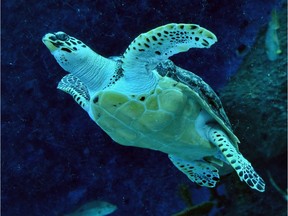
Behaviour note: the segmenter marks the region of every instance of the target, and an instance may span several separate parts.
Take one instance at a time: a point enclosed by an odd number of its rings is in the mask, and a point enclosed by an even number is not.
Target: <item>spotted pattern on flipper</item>
[[[261,192],[265,192],[265,183],[261,177],[257,174],[249,161],[243,157],[243,155],[239,152],[238,152],[229,139],[225,133],[217,126],[211,126],[211,127],[208,131],[208,137],[211,142],[217,146],[218,146],[221,151],[230,164],[234,169],[237,173],[241,181],[245,181],[248,186]]]
[[[169,154],[169,158],[176,167],[188,177],[191,181],[196,183],[201,186],[210,187],[210,188],[215,187],[216,183],[218,182],[220,178],[219,176],[218,169],[211,165],[211,164],[204,161],[200,161],[200,160],[189,162],[176,157]]]
[[[69,75],[64,76],[58,84],[57,88],[71,95],[74,99],[83,109],[87,111],[88,107],[88,104],[90,100],[90,96],[87,88],[79,79],[71,74],[67,74]]]
[[[171,23],[151,30],[148,32],[140,34],[129,46],[124,53],[123,58],[123,67],[124,71],[135,70],[139,73],[138,68],[154,69],[159,62],[167,59],[175,54],[188,51],[191,48],[208,48],[216,42],[217,42],[217,37],[211,32],[206,29],[195,24],[183,24]]]

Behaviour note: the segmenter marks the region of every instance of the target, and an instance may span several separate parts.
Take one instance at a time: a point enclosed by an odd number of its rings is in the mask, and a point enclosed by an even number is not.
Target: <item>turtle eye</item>
[[[67,41],[69,38],[69,37],[66,33],[62,32],[59,32],[55,33],[56,38],[59,40],[63,41]]]
[[[55,36],[56,35],[53,35],[49,37],[50,40],[55,41],[57,40]]]

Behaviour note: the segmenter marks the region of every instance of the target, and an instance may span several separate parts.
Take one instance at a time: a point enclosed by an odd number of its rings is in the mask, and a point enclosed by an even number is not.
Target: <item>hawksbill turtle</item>
[[[239,140],[233,132],[220,100],[211,88],[199,77],[192,73],[176,67],[168,58],[175,54],[187,51],[191,48],[208,48],[217,41],[217,37],[210,31],[195,24],[181,24],[171,23],[154,29],[140,35],[132,41],[122,56],[118,58],[106,58],[98,54],[81,41],[63,32],[48,33],[41,39],[63,69],[69,73],[58,83],[58,89],[70,94],[75,100],[89,115],[113,140],[122,145],[146,148],[160,151],[167,154],[172,163],[192,181],[202,186],[214,187],[219,180],[219,170],[228,165],[236,171],[241,181],[245,181],[250,187],[261,192],[265,191],[265,184],[263,180],[254,170],[250,162],[243,157],[238,148]]]

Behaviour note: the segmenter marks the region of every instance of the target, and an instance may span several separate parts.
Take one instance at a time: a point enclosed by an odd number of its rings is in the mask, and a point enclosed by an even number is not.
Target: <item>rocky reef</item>
[[[239,147],[243,153],[250,160],[263,176],[267,186],[265,194],[256,194],[251,191],[247,191],[242,185],[227,188],[227,194],[234,198],[224,210],[231,215],[265,215],[271,215],[278,211],[278,215],[286,215],[286,202],[271,183],[273,179],[280,184],[279,187],[286,190],[287,174],[287,78],[287,6],[285,3],[281,9],[277,10],[280,28],[277,31],[280,47],[282,51],[276,60],[270,61],[266,52],[265,41],[268,25],[261,29],[254,45],[251,50],[245,57],[238,71],[231,79],[228,85],[221,90],[220,95],[226,111],[231,121],[234,126],[234,130],[241,142]],[[230,176],[229,181],[234,181],[235,176]]]

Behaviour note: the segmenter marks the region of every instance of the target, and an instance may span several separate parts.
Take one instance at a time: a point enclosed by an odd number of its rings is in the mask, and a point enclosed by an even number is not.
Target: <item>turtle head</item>
[[[70,36],[63,32],[59,31],[60,32],[52,33],[47,33],[42,39],[43,42],[50,51],[51,53],[55,58],[61,67],[65,70],[71,73],[72,71],[76,69],[80,66],[84,64],[87,59],[88,53],[93,51],[81,41],[75,38]]]
[[[55,33],[47,33],[42,39],[43,42],[50,51],[55,58],[59,65],[66,71],[79,79],[88,89],[91,96],[98,90],[103,88],[109,84],[113,78],[116,68],[116,62],[107,58],[103,57],[95,52],[81,41],[75,38],[70,36],[65,33],[60,31]]]

